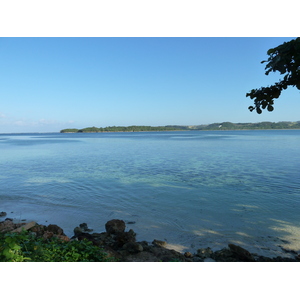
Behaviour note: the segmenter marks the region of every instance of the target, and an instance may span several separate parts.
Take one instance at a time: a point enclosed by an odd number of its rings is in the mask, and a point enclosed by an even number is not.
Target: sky
[[[267,50],[293,38],[290,37],[110,37],[0,37],[0,83],[0,133],[43,132],[56,132],[65,128],[73,128],[140,125],[195,125],[226,122],[299,121],[299,91],[295,88],[286,89],[275,103],[273,112],[265,111],[260,115],[247,109],[253,102],[246,94],[252,89],[272,84],[281,78],[280,74],[275,73],[265,76],[265,65],[260,63],[267,58]]]

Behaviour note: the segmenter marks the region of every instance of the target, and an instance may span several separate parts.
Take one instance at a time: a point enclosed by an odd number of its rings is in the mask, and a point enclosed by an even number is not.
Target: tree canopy
[[[282,90],[286,89],[290,86],[296,86],[296,88],[300,90],[300,39],[299,37],[288,42],[285,42],[275,48],[270,49],[266,52],[269,56],[268,60],[263,61],[260,63],[267,63],[265,69],[266,70],[265,74],[267,75],[271,72],[279,71],[281,75],[284,75],[283,79],[282,79],[270,86],[266,87],[262,87],[258,89],[253,89],[245,96],[254,99],[254,106],[249,106],[248,108],[251,112],[255,109],[258,114],[261,114],[263,109],[267,108],[268,111],[273,111],[274,99],[278,99],[281,94]]]

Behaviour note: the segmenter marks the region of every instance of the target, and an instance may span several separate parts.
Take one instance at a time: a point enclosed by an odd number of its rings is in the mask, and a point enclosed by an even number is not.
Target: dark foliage
[[[300,89],[300,38],[297,38],[282,44],[275,48],[269,49],[267,53],[269,56],[268,60],[265,60],[260,63],[267,63],[265,69],[266,70],[265,74],[267,75],[271,72],[279,71],[281,75],[284,75],[283,79],[277,82],[270,86],[266,87],[262,87],[258,89],[253,89],[245,95],[254,100],[254,106],[250,106],[247,108],[251,111],[256,110],[257,114],[262,114],[262,109],[266,109],[271,112],[274,108],[274,99],[278,99],[281,94],[282,90],[286,89],[290,86],[297,87],[295,88]]]

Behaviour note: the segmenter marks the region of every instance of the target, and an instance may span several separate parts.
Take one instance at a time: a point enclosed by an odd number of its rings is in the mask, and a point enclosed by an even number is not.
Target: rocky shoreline
[[[103,248],[109,257],[113,257],[120,262],[300,262],[300,254],[294,251],[290,251],[294,258],[288,258],[279,256],[271,258],[251,253],[245,249],[235,244],[228,244],[228,247],[215,251],[208,247],[199,249],[194,253],[188,252],[182,253],[168,249],[165,241],[155,240],[151,243],[144,241],[136,241],[136,233],[131,229],[126,232],[126,223],[122,220],[115,219],[108,221],[105,225],[106,232],[98,233],[93,232],[86,223],[82,223],[78,227],[74,228],[74,235],[70,238],[64,234],[63,229],[56,225],[51,224],[47,226],[38,224],[36,222],[22,223],[15,223],[12,218],[7,218],[0,223],[0,233],[11,232],[19,232],[25,230],[37,236],[46,239],[50,239],[56,237],[64,241],[68,242],[75,239],[80,240],[86,239],[90,241],[95,245]],[[0,217],[7,215],[3,212],[1,212]]]

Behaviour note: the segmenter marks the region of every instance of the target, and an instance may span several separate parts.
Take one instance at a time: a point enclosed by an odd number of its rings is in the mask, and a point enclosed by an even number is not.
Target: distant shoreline
[[[62,133],[72,134],[83,133],[96,133],[94,134],[101,133],[130,133],[153,132],[174,132],[178,131],[182,132],[193,131],[234,131],[249,131],[256,130],[254,131],[270,130],[270,131],[274,130],[278,130],[282,131],[286,130],[287,131],[300,130],[300,128],[291,128],[289,129],[225,129],[215,130],[207,129],[199,130],[195,129],[185,130],[165,130],[161,131],[157,130],[158,131],[153,130],[149,131],[109,131],[95,132],[91,131],[81,132],[59,132]],[[58,133],[56,132],[50,132],[53,133]],[[44,133],[39,133],[42,134]]]
[[[230,123],[232,122],[215,123],[207,125],[195,125],[191,126],[179,125],[155,126],[118,126],[100,127],[98,128],[94,126],[92,127],[87,127],[82,129],[70,128],[60,130],[60,133],[94,133],[117,132],[149,132],[172,131],[215,131],[238,130],[283,130],[300,129],[300,121],[295,122],[270,122],[248,123]]]

